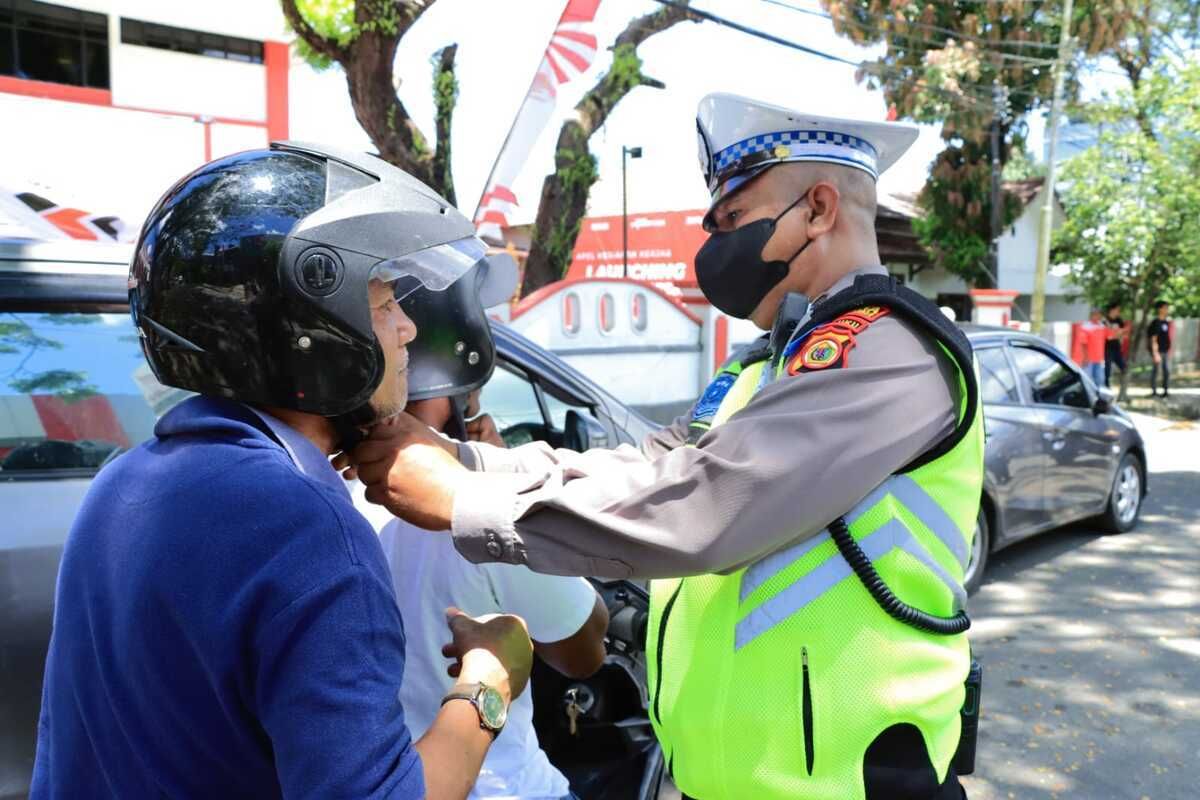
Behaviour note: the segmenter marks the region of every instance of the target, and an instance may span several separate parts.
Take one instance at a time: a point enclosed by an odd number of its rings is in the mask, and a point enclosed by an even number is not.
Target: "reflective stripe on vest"
[[[908,475],[893,475],[865,498],[845,518],[849,527],[890,494],[911,511],[946,548],[962,568],[966,569],[968,557],[966,543],[960,530],[933,498]],[[872,534],[861,543],[873,561],[895,548],[901,548],[923,561],[955,596],[959,608],[965,606],[965,594],[959,581],[947,574],[925,549],[898,520],[893,520],[884,528],[896,531],[890,546],[881,547],[883,529]],[[758,587],[816,547],[831,539],[827,530],[798,544],[767,556],[748,567],[743,577],[740,589],[740,602],[744,602]],[[820,595],[800,593],[808,598],[798,604],[786,604],[792,609],[787,613],[793,613]],[[839,561],[845,569],[844,575],[850,574],[849,565],[838,554],[830,556],[830,560]],[[867,547],[867,541],[874,542],[876,552]],[[799,582],[810,579],[806,574]]]
[[[735,631],[735,649],[739,649],[817,599],[841,581],[853,575],[853,569],[838,552],[834,551],[832,555],[775,596],[765,602],[737,623]],[[916,558],[938,578],[954,596],[957,609],[965,606],[966,594],[960,583],[944,571],[898,519],[892,519],[882,527],[860,540],[859,545],[873,563],[897,548]],[[756,568],[776,556],[780,556],[779,568],[773,572],[756,575],[758,584],[747,586],[748,571],[743,578],[742,601],[760,584],[793,563],[810,550],[830,539],[827,531],[818,536],[757,563]]]

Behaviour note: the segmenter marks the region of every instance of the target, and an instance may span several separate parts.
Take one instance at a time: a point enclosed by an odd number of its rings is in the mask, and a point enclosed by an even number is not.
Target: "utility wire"
[[[692,15],[742,33],[830,61],[862,69],[870,73],[893,73],[912,80],[920,80],[908,76],[902,71],[895,68],[878,65],[869,65],[824,52],[727,19],[708,12],[692,8],[674,0],[655,0],[658,4],[686,11]],[[985,102],[973,93],[956,94],[948,90],[926,85],[919,88],[944,96],[948,102],[958,103],[967,107],[975,107],[990,106],[990,100]]]

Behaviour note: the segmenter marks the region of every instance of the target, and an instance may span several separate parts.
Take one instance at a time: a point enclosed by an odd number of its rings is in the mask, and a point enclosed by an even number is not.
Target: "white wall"
[[[265,121],[266,101],[266,69],[261,65],[132,45],[120,44],[110,54],[113,104],[158,110],[224,117],[261,122]]]
[[[1024,295],[1032,294],[1037,253],[1038,232],[1045,189],[1044,186],[1035,200],[1027,205],[1022,213],[998,240],[999,280],[998,288],[1015,290]],[[1066,295],[1072,290],[1065,282],[1063,273],[1057,274],[1052,263],[1046,278],[1046,295]],[[1060,227],[1065,218],[1061,205],[1056,201],[1054,205],[1053,229]]]
[[[694,401],[701,383],[711,371],[702,347],[701,326],[685,312],[657,293],[641,285],[626,281],[588,280],[558,284],[558,289],[518,314],[510,323],[512,327],[536,343],[554,352],[626,403],[638,407],[684,404]],[[579,298],[579,331],[574,334],[566,332],[563,321],[563,295],[574,292]],[[610,332],[602,332],[599,322],[599,300],[603,294],[612,295],[615,325]],[[631,304],[634,294],[642,295],[647,305],[647,328],[640,332],[632,326]]]
[[[61,205],[119,216],[136,228],[153,205],[172,182],[204,163],[204,126],[186,117],[140,113],[111,108],[0,93],[0,178],[0,186],[15,191],[34,191]]]

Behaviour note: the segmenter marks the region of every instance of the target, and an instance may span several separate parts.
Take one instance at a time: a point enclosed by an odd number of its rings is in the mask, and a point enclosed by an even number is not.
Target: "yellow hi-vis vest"
[[[944,781],[960,738],[960,715],[970,658],[967,636],[930,634],[892,619],[872,598],[825,531],[727,575],[707,575],[652,582],[647,648],[652,722],[677,787],[697,800],[864,800],[863,758],[872,741],[892,725],[909,723],[920,731],[939,782]],[[949,618],[966,603],[962,585],[981,495],[983,472],[983,428],[970,346],[961,332],[930,321],[940,311],[911,292],[891,288],[907,295],[900,307],[875,293],[861,301],[885,304],[933,337],[958,367],[961,402],[957,431],[914,463],[890,477],[844,517],[851,534],[891,590],[903,601],[930,614]],[[746,405],[760,387],[767,360],[725,367],[712,382],[725,395],[708,424],[714,428]],[[806,331],[851,307],[840,295],[823,302]],[[880,398],[880,402],[903,402],[903,398]],[[782,380],[805,380],[803,373]]]

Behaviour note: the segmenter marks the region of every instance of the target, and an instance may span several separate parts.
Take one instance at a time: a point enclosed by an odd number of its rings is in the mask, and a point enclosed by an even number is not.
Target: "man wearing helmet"
[[[398,413],[406,403],[406,347],[418,332],[397,302],[417,287],[443,291],[485,257],[470,223],[430,189],[379,159],[300,145],[279,144],[215,161],[181,180],[160,200],[143,227],[129,275],[130,305],[148,361],[161,383],[200,393],[165,414],[150,441],[114,461],[95,479],[66,541],[60,569],[31,797],[335,797],[464,798],[530,669],[531,643],[520,619],[509,616],[476,619],[448,611],[450,674],[459,678],[424,737],[412,742],[399,699],[406,640],[382,550],[327,460],[369,425]]]

